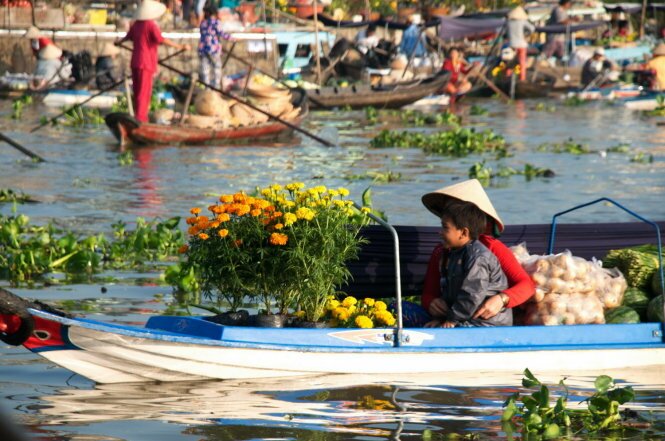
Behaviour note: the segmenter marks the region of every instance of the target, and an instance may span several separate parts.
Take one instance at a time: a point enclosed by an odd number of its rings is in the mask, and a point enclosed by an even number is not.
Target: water
[[[110,234],[112,221],[186,215],[191,205],[207,206],[218,194],[278,182],[303,181],[307,184],[348,187],[355,199],[371,184],[375,207],[385,212],[394,224],[436,225],[436,220],[420,205],[420,195],[467,176],[469,166],[484,159],[495,169],[501,163],[520,169],[526,163],[555,170],[556,178],[527,180],[516,175],[487,189],[505,224],[549,222],[553,213],[606,195],[652,219],[665,220],[665,126],[619,107],[598,103],[577,107],[557,106],[556,112],[536,111],[537,102],[525,101],[509,107],[495,100],[462,102],[460,110],[466,122],[505,135],[514,155],[499,162],[490,156],[458,159],[426,155],[417,149],[370,149],[367,141],[382,127],[368,126],[363,112],[328,112],[312,115],[304,127],[330,139],[338,138],[340,147],[326,148],[302,136],[290,144],[277,147],[158,147],[134,151],[132,165],[122,166],[113,139],[104,127],[83,129],[45,128],[34,134],[26,133],[47,110],[37,106],[26,111],[23,121],[9,120],[10,102],[0,102],[0,130],[49,160],[44,164],[33,164],[7,145],[0,146],[0,187],[24,191],[42,203],[17,207],[38,224],[50,220],[81,232],[101,231]],[[222,382],[134,385],[96,385],[20,348],[0,346],[0,410],[16,423],[22,425],[30,438],[49,440],[216,440],[305,439],[309,440],[442,439],[445,434],[477,434],[483,439],[509,439],[500,424],[501,404],[512,392],[520,390],[521,372],[499,377],[473,373],[460,377],[409,377],[384,380],[347,376],[320,377],[286,381]],[[161,312],[170,298],[169,289],[150,283],[157,274],[112,273],[117,281],[103,294],[99,285],[79,285],[37,290],[15,290],[18,294],[54,303],[63,302],[93,318],[114,323],[141,325],[149,315]],[[653,439],[664,438],[665,402],[663,372],[626,372],[614,376],[620,381],[636,381],[637,399],[629,406],[660,421],[654,429]],[[541,152],[536,148],[543,143],[561,143],[570,137],[600,151],[626,142],[634,153],[578,156]],[[631,220],[620,211],[602,204],[564,218],[571,222],[624,221]],[[573,375],[568,378],[574,403],[591,393],[594,376]],[[402,179],[384,184],[347,178],[370,171],[399,173]],[[653,163],[631,163],[630,158],[638,150],[654,155]],[[470,104],[477,104],[491,111],[483,116],[468,116]],[[11,206],[1,206],[2,213],[9,213]],[[547,378],[554,385],[561,378]]]

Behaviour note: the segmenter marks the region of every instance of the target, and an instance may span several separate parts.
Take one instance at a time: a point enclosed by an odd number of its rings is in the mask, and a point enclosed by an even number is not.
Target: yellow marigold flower
[[[293,201],[284,201],[284,203],[282,205],[287,208],[291,208],[295,207],[296,203]]]
[[[340,303],[338,300],[334,299],[329,299],[326,305],[326,309],[330,311],[332,311],[339,307]]]
[[[226,213],[220,213],[216,218],[216,220],[222,223],[230,220],[230,215]]]
[[[295,312],[294,316],[301,319],[305,317],[305,312],[304,310],[300,310],[300,311]]]
[[[349,195],[350,193],[348,189],[340,187],[336,190],[339,192],[340,196],[345,197]]]
[[[249,213],[250,211],[250,207],[247,205],[242,204],[238,206],[236,213],[239,216],[243,216]]]
[[[340,207],[341,208],[346,206],[345,201],[337,199],[335,200],[333,200],[333,202],[336,207]]]
[[[387,310],[387,304],[382,301],[376,301],[374,305],[374,309],[377,311],[383,311]]]
[[[363,315],[356,316],[355,323],[359,328],[373,328],[373,324],[372,320],[368,317]]]
[[[190,209],[190,213],[194,215],[198,215],[201,211],[201,209],[197,207],[195,207]]]
[[[220,222],[218,221],[213,221],[209,223],[209,227],[214,228],[218,228],[220,226]]]
[[[346,308],[342,307],[337,307],[332,313],[333,317],[341,321],[346,321],[350,317],[350,313],[349,312]]]
[[[268,188],[264,188],[266,189],[261,190],[261,194],[266,197],[268,197],[272,195],[272,191]]]
[[[254,209],[253,208],[250,212],[250,215],[253,217],[257,217],[262,214],[262,210],[258,208]]]
[[[308,221],[313,219],[315,214],[314,211],[306,207],[301,207],[296,210],[296,215],[298,219],[304,219]]]
[[[199,236],[198,237],[203,240],[207,240],[209,237],[209,235],[205,233],[201,233],[197,235]]]
[[[375,316],[376,320],[388,326],[392,326],[394,325],[396,321],[392,314],[388,311],[379,311],[375,313]]]
[[[371,208],[367,207],[361,207],[361,212],[366,214],[371,212]]]
[[[199,232],[199,228],[195,225],[189,227],[188,232],[190,235],[195,235]]]
[[[286,189],[290,191],[293,191],[298,190],[302,188],[304,188],[304,183],[300,182],[296,182],[286,185]]]
[[[357,303],[357,299],[355,297],[351,296],[347,296],[342,302],[342,305],[346,307],[349,307],[354,305]]]
[[[321,185],[317,186],[314,188],[316,189],[318,193],[324,193],[328,190],[327,189],[325,186]]]
[[[185,244],[178,248],[178,253],[182,254],[187,252],[189,250],[189,246],[186,244]]]
[[[197,218],[195,217],[189,217],[186,219],[186,223],[189,225],[193,225],[197,222]]]
[[[219,237],[223,238],[226,237],[229,233],[228,229],[219,229],[217,233]]]
[[[284,228],[284,225],[281,223],[277,223],[274,225],[274,229],[276,230],[280,230]]]
[[[272,233],[269,238],[269,243],[277,246],[286,245],[288,241],[288,236],[284,234],[280,233]]]
[[[220,196],[220,202],[225,203],[230,203],[234,201],[234,199],[233,195],[229,195],[228,194]]]
[[[255,201],[254,206],[255,208],[266,209],[271,206],[271,203],[268,201],[264,199],[259,199]]]
[[[283,187],[281,185],[277,184],[272,184],[270,188],[274,191],[276,192],[282,190]]]
[[[328,195],[331,197],[334,197],[339,195],[339,193],[338,191],[333,189],[329,189],[328,191]]]
[[[365,298],[363,301],[363,303],[369,307],[372,307],[375,303],[375,299],[371,298]]]
[[[297,217],[295,214],[291,213],[285,213],[283,217],[284,219],[284,224],[287,226],[289,226],[296,222],[297,218]]]
[[[355,313],[357,309],[356,305],[350,305],[352,306],[348,306],[348,308],[347,308],[350,314],[351,314]]]

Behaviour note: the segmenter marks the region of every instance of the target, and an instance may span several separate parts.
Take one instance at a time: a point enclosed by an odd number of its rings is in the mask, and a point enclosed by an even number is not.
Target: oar
[[[195,80],[200,84],[210,89],[215,91],[228,98],[236,101],[254,110],[259,112],[280,123],[313,139],[326,146],[330,147],[334,147],[334,144],[302,128],[264,110],[254,105],[247,101],[221,89],[211,85],[199,79]],[[162,66],[184,77],[190,77],[192,76],[179,69],[169,65],[161,60],[157,62]],[[132,49],[122,45],[120,47],[128,50]]]
[[[66,114],[72,110],[80,107],[98,96],[111,90],[122,84],[126,79],[131,78],[131,75],[127,75],[120,80],[92,95],[83,101],[75,104],[64,110],[62,112],[46,121],[43,122],[29,131],[32,133],[51,123],[55,121]],[[164,58],[160,62],[166,61],[185,51],[186,50],[182,49]]]
[[[25,154],[35,160],[39,162],[47,162],[44,158],[28,149],[5,135],[4,133],[0,133],[0,140],[4,141],[21,152]]]

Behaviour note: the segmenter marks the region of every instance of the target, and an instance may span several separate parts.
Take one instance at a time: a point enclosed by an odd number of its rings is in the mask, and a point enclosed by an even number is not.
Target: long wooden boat
[[[434,329],[418,328],[344,329],[265,328],[224,326],[207,320],[203,317],[152,316],[143,327],[116,325],[67,315],[38,302],[33,303],[0,289],[0,314],[12,314],[21,318],[21,329],[12,335],[0,334],[3,340],[19,344],[57,364],[99,383],[109,383],[211,379],[250,379],[312,376],[334,374],[370,375],[377,377],[407,374],[448,374],[490,371],[519,374],[526,366],[537,372],[566,376],[578,373],[633,369],[651,372],[660,384],[665,384],[665,343],[662,323]],[[576,255],[601,257],[611,248],[656,242],[652,226],[647,224],[621,223],[607,224],[558,225],[558,247],[571,249]],[[371,227],[364,231],[372,244],[361,251],[360,261],[350,267],[355,279],[348,292],[365,287],[369,296],[388,297],[395,291],[394,277],[387,277],[395,263],[389,232]],[[418,292],[432,247],[437,243],[437,228],[398,227],[396,231],[400,241],[402,287],[409,293]],[[526,240],[532,253],[540,253],[547,244],[547,225],[519,225],[506,228],[503,241],[509,245]],[[665,221],[654,225],[665,227]]]
[[[421,79],[413,80],[386,85],[354,85],[347,87],[324,87],[308,91],[312,109],[329,109],[341,107],[360,108],[366,107],[387,108],[399,108],[405,105],[410,104],[424,97],[435,94],[447,84],[450,76],[448,72],[440,71],[434,75]]]
[[[107,115],[105,121],[110,130],[121,146],[166,144],[171,145],[184,145],[191,144],[195,145],[210,144],[245,144],[258,141],[270,141],[277,140],[290,135],[293,129],[283,123],[273,119],[260,124],[220,129],[201,128],[184,125],[172,125],[153,123],[142,123],[126,113],[115,112]],[[299,116],[287,122],[295,126],[299,125],[308,113],[306,94],[303,89],[292,89],[293,103],[294,108],[300,108]]]

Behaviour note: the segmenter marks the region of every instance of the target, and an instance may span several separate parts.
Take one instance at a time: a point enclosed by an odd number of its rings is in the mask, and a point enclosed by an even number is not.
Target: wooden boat
[[[516,81],[512,82],[509,78],[495,81],[497,87],[508,96],[514,99],[543,98],[548,96],[553,90],[555,81],[552,77],[541,76],[535,81]],[[466,94],[466,95],[480,97],[488,97],[496,94],[493,90],[482,82],[478,82],[476,87]]]
[[[665,97],[665,93],[661,92],[653,91],[646,91],[640,95],[633,98],[627,99],[623,101],[623,104],[627,109],[641,111],[651,111],[657,109],[661,104],[658,100],[662,101],[664,99],[658,97]]]
[[[152,123],[142,123],[126,113],[111,113],[105,117],[105,122],[121,146],[165,144],[171,145],[192,144],[198,145],[205,144],[238,144],[279,139],[284,136],[290,135],[292,128],[276,120],[270,120],[264,123],[253,125],[220,129],[201,128],[184,125],[171,125]],[[300,114],[294,119],[287,122],[298,126],[307,115],[306,93],[301,89],[292,89],[293,103],[294,108],[300,108]]]
[[[3,340],[13,344],[20,344],[53,362],[99,383],[110,383],[212,379],[249,379],[316,376],[333,374],[368,375],[378,378],[407,374],[434,374],[449,375],[487,370],[515,374],[528,367],[535,372],[567,376],[573,374],[629,369],[652,372],[660,384],[665,384],[665,346],[662,323],[476,328],[429,329],[425,328],[342,329],[266,328],[224,326],[207,320],[203,317],[163,316],[150,317],[144,328],[105,323],[86,318],[73,317],[38,302],[28,302],[0,288],[0,312],[21,317],[21,329],[12,335],[0,334]],[[362,250],[359,263],[349,266],[355,279],[348,292],[361,292],[378,297],[389,297],[400,286],[410,293],[418,292],[431,249],[437,242],[437,228],[397,227],[396,232],[401,239],[401,284],[388,283],[395,261],[389,232],[370,226],[365,232],[371,245]],[[608,249],[655,242],[652,225],[629,223],[608,224],[558,225],[559,247],[569,248],[582,257],[603,256]],[[548,225],[519,225],[506,228],[503,241],[510,245],[527,240],[531,253],[540,253],[546,245]],[[555,242],[552,224],[550,246]],[[0,324],[8,318],[0,315]],[[664,221],[653,226],[665,227]]]
[[[410,104],[420,99],[438,92],[446,85],[449,79],[449,73],[441,71],[426,78],[391,84],[375,86],[367,85],[343,87],[324,87],[308,91],[313,109],[329,109],[341,107],[361,108],[365,107],[388,108],[399,108],[405,105]]]

